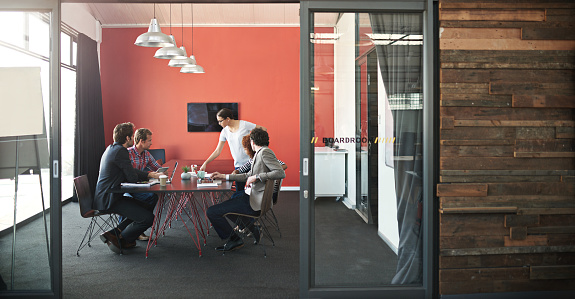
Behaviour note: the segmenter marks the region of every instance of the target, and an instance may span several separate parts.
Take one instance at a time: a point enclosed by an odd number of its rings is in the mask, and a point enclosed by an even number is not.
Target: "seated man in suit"
[[[156,172],[161,166],[156,161],[149,151],[148,151],[152,144],[152,132],[146,128],[138,128],[134,135],[134,145],[128,148],[131,163],[134,168],[144,171],[149,171]],[[130,196],[147,204],[153,209],[158,201],[158,195],[154,193],[131,193]],[[146,241],[150,238],[143,233],[136,239]],[[119,220],[122,221],[123,217]]]
[[[107,147],[101,159],[100,166],[100,170],[94,198],[93,209],[118,214],[126,217],[114,230],[103,233],[100,237],[114,253],[120,253],[122,248],[127,248],[134,247],[136,238],[152,225],[154,218],[153,212],[150,208],[134,198],[125,196],[121,193],[109,193],[108,191],[113,188],[119,188],[122,182],[131,182],[133,183],[151,178],[158,178],[161,173],[141,171],[132,167],[127,148],[133,145],[134,124],[130,123],[123,123],[117,125],[114,130],[114,143]]]
[[[246,182],[246,187],[251,187],[250,196],[244,192],[241,196],[237,196],[221,203],[208,208],[207,215],[211,222],[219,237],[223,240],[230,239],[227,243],[215,249],[219,251],[230,251],[243,247],[243,241],[234,231],[232,227],[224,216],[226,213],[233,212],[251,215],[259,215],[265,186],[265,181],[269,179],[284,179],[285,173],[272,150],[268,148],[269,142],[269,137],[267,132],[259,128],[254,128],[250,134],[250,140],[251,146],[255,153],[253,160],[253,164],[249,172],[240,174],[232,174],[226,175],[215,172],[211,175],[213,179],[222,179]],[[252,225],[248,225],[250,220],[241,220],[253,234],[258,243],[260,236],[259,230]]]

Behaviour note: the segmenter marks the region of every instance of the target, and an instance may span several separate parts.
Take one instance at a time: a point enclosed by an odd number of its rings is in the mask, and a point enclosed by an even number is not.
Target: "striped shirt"
[[[127,149],[129,154],[132,165],[135,168],[144,171],[147,167],[149,171],[155,171],[161,167],[147,150],[144,150],[140,155],[138,152],[135,145]]]
[[[250,158],[249,161],[244,164],[236,169],[238,172],[239,173],[246,173],[250,171],[253,163],[253,158]],[[280,187],[277,181],[274,184],[274,189],[273,193],[278,193]],[[281,164],[279,165],[284,165],[286,164],[282,161],[278,159],[278,162]],[[280,182],[281,184],[281,179]]]

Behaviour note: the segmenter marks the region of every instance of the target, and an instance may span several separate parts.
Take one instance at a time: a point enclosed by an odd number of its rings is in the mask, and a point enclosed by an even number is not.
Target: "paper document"
[[[197,187],[216,187],[219,185],[216,183],[199,183],[198,182]]]

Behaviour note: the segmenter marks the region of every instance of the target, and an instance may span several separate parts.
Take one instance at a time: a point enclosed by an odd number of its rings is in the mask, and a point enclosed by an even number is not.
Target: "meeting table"
[[[168,167],[168,177],[172,177],[172,171],[176,171],[171,182],[162,187],[160,184],[136,186],[132,185],[110,190],[114,193],[158,193],[159,200],[154,211],[155,216],[146,248],[146,258],[148,258],[149,250],[158,243],[158,239],[165,234],[167,228],[171,227],[172,221],[181,220],[197,248],[201,258],[202,254],[202,243],[206,246],[206,237],[209,233],[210,223],[206,216],[206,211],[208,207],[230,198],[233,193],[232,182],[221,180],[223,181],[200,180],[196,175],[192,175],[191,179],[181,180],[182,166],[198,165],[198,160],[177,160],[178,166],[174,170],[175,160],[170,160],[161,166]],[[213,170],[223,173],[230,173],[233,169],[233,162],[229,160],[224,160],[210,165]],[[189,219],[193,226],[188,227],[184,219]],[[220,165],[221,170],[217,169]]]

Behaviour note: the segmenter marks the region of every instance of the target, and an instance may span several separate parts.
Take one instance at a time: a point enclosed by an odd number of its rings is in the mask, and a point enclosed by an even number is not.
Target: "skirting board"
[[[300,187],[298,186],[282,186],[280,189],[280,191],[299,191],[300,189]]]
[[[482,293],[466,294],[444,295],[440,295],[441,299],[481,299],[487,297],[491,299],[536,299],[544,298],[563,299],[568,299],[575,298],[575,291],[534,291],[532,292],[517,292],[495,293]]]
[[[396,253],[396,256],[398,253],[398,248],[394,245],[393,244],[388,238],[379,231],[378,230],[378,235],[388,246],[391,249]]]

